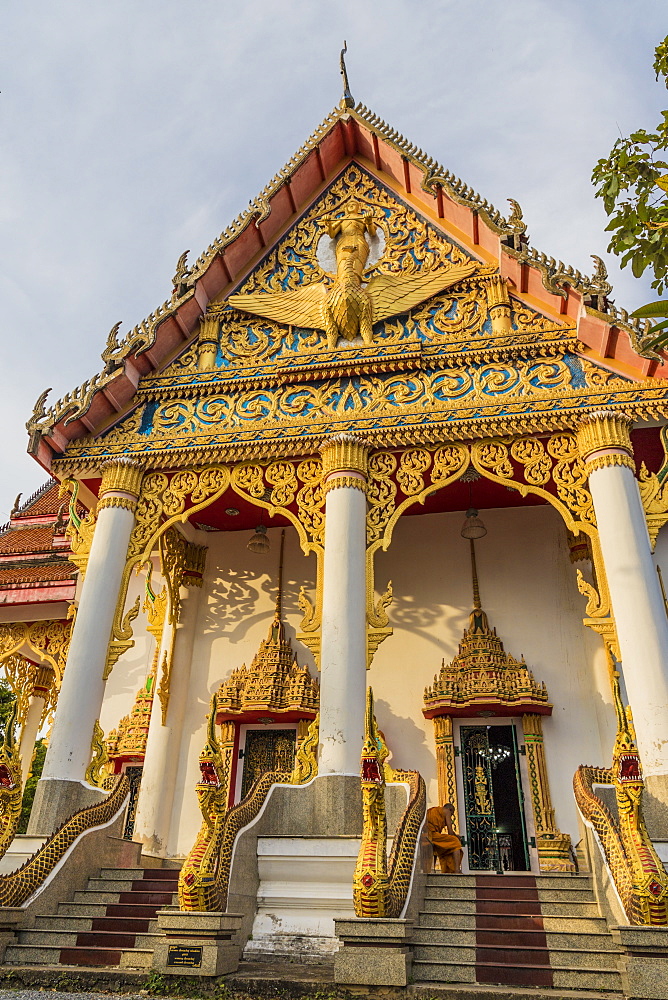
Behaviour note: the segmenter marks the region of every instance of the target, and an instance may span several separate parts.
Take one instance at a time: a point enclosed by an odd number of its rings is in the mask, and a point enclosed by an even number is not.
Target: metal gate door
[[[461,750],[463,770],[464,800],[466,819],[468,850],[468,862],[470,870],[483,870],[498,869],[499,859],[493,796],[488,730],[486,726],[461,727]]]

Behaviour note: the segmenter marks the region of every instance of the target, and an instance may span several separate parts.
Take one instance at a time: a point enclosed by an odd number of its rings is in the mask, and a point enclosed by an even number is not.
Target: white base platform
[[[258,891],[258,906],[251,937],[244,951],[244,957],[253,959],[286,956],[294,961],[317,962],[332,956],[340,947],[334,929],[334,919],[354,917],[352,898],[352,883],[355,866],[360,847],[360,839],[351,837],[313,838],[259,837],[257,850],[260,884]]]
[[[7,874],[14,872],[19,868],[41,848],[48,838],[44,837],[30,836],[26,834],[21,834],[16,836],[10,845],[6,853],[0,859],[0,875]]]

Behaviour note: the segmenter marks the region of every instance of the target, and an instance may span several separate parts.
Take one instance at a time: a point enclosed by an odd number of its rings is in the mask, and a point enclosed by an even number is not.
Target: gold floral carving
[[[344,377],[307,368],[299,377],[290,368],[279,386],[275,374],[260,378],[254,365],[248,379],[224,382],[216,375],[209,385],[176,385],[156,400],[154,391],[139,389],[139,407],[102,439],[81,438],[69,445],[66,458],[55,460],[55,468],[68,474],[117,451],[135,453],[147,467],[190,464],[196,451],[200,463],[275,458],[290,459],[316,451],[321,440],[339,432],[360,434],[374,446],[436,445],[442,441],[444,424],[450,439],[459,440],[502,434],[524,435],[527,431],[549,432],[572,425],[584,401],[620,405],[633,414],[647,416],[668,412],[668,385],[652,383],[643,389],[640,403],[633,384],[583,359],[541,358],[491,362],[488,357],[479,365],[434,366],[418,351],[400,364],[379,360],[382,370],[376,375],[368,364]],[[580,382],[573,384],[575,359],[581,368]]]
[[[559,831],[556,825],[554,810],[552,806],[547,770],[542,727],[542,715],[527,713],[522,716],[528,770],[540,868],[541,872],[562,872],[575,873],[576,869],[573,861],[570,836]]]
[[[105,464],[102,468],[102,479],[99,494],[102,499],[108,492],[118,491],[131,494],[135,499],[139,495],[143,470],[141,466],[131,459],[127,458],[116,458]]]
[[[516,489],[524,496],[533,493],[544,498],[560,513],[567,529],[577,536],[582,532],[588,537],[597,585],[587,593],[589,609],[583,623],[602,636],[607,647],[618,656],[619,652],[607,581],[591,497],[588,486],[588,469],[580,455],[577,437],[572,431],[550,435],[546,438],[527,436],[515,438],[497,438],[474,442],[471,446],[471,460],[475,469],[488,478]]]
[[[217,717],[228,719],[258,710],[274,715],[299,712],[308,714],[312,718],[317,712],[319,700],[319,686],[317,680],[312,678],[307,667],[299,667],[277,605],[266,639],[262,641],[250,667],[243,666],[233,671],[227,680],[222,683],[216,695]]]
[[[106,508],[119,508],[127,510],[134,513],[136,506],[136,500],[125,497],[113,496],[104,496],[98,503],[96,509],[96,514]]]
[[[14,722],[20,733],[23,729],[38,675],[44,675],[42,669],[18,653],[3,658],[1,665],[4,673],[4,677],[15,697],[15,717]]]
[[[366,442],[346,434],[340,434],[324,442],[321,448],[323,478],[326,480],[330,474],[337,472],[356,472],[366,477],[368,464],[369,446]]]
[[[130,713],[121,719],[116,730],[111,731],[106,741],[107,752],[110,759],[114,760],[118,758],[140,760],[144,760],[154,694],[155,674],[151,672],[142,686],[136,694],[134,703]]]
[[[297,727],[295,765],[291,777],[291,784],[304,784],[317,776],[318,771],[317,756],[319,737],[319,711],[312,720],[306,719],[299,720]]]
[[[70,495],[69,508],[69,518],[66,530],[66,535],[70,544],[70,550],[69,561],[73,563],[79,572],[82,580],[84,578],[93,538],[96,521],[96,512],[90,512],[81,518],[77,509],[77,500],[79,489],[79,483],[76,479],[66,478],[61,483],[59,490],[59,496]]]
[[[457,828],[457,816],[458,808],[455,765],[455,754],[452,718],[446,715],[433,717],[436,752],[438,794],[438,803],[450,803],[454,806],[453,827]]]
[[[621,413],[606,411],[598,411],[587,415],[582,420],[577,430],[577,438],[581,457],[586,460],[591,455],[601,450],[608,449],[620,449],[632,456],[633,450],[630,433],[633,422],[631,418]]]
[[[113,636],[109,643],[103,674],[103,680],[107,679],[118,660],[127,650],[134,646],[132,623],[139,615],[141,600],[139,595],[133,604],[123,616],[119,626],[114,629]]]
[[[109,776],[109,757],[103,731],[97,718],[94,725],[91,747],[91,761],[85,773],[85,778],[88,783],[100,788],[104,786],[105,781]]]
[[[66,663],[71,635],[72,621],[47,620],[35,622],[0,623],[0,663],[24,650],[31,652],[39,659],[46,661],[53,669],[55,677],[55,685],[59,689]]]
[[[197,348],[197,366],[200,371],[209,371],[215,368],[215,359],[219,343],[219,317],[215,315],[206,314],[201,321],[199,338]]]
[[[160,680],[157,692],[161,707],[161,717],[162,725],[166,726],[167,715],[170,693],[171,665],[168,652],[164,651],[160,674]]]
[[[335,475],[326,480],[324,487],[325,494],[335,489],[342,488],[353,488],[365,492],[366,488],[366,484],[365,480],[355,476]]]
[[[657,474],[649,473],[644,463],[641,464],[638,483],[642,502],[645,513],[652,550],[654,550],[659,531],[668,520],[668,450],[668,431],[665,426],[661,431],[661,442],[663,447],[664,457],[662,465]]]

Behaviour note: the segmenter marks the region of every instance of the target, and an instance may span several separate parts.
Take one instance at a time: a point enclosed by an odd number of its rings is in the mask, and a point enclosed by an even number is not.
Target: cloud
[[[197,256],[249,202],[340,99],[338,52],[346,39],[352,93],[504,211],[508,195],[521,201],[534,245],[584,271],[591,270],[590,254],[606,250],[605,218],[588,179],[594,162],[608,151],[618,132],[655,124],[666,97],[651,75],[652,49],[665,32],[664,4],[637,1],[631,18],[624,0],[555,3],[536,0],[446,2],[442,0],[385,0],[380,17],[378,3],[257,0],[245,3],[171,0],[115,0],[114,4],[36,1],[4,10],[0,56],[1,196],[0,293],[2,297],[3,388],[0,409],[4,438],[0,518],[7,514],[17,491],[39,485],[43,474],[25,454],[24,424],[40,391],[51,384],[56,398],[98,371],[108,329],[121,317],[126,331],[168,297],[175,261],[186,247]],[[648,282],[636,282],[607,258],[619,304],[632,308],[648,298]]]

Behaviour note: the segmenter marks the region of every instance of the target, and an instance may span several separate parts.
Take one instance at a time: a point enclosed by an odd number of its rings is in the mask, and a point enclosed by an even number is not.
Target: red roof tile
[[[52,524],[42,525],[23,528],[10,528],[0,536],[0,554],[10,554],[41,553],[51,551],[53,540],[53,533]]]
[[[32,567],[27,567],[17,564],[6,569],[0,568],[0,589],[16,584],[35,584],[73,580],[75,569],[69,562]]]

